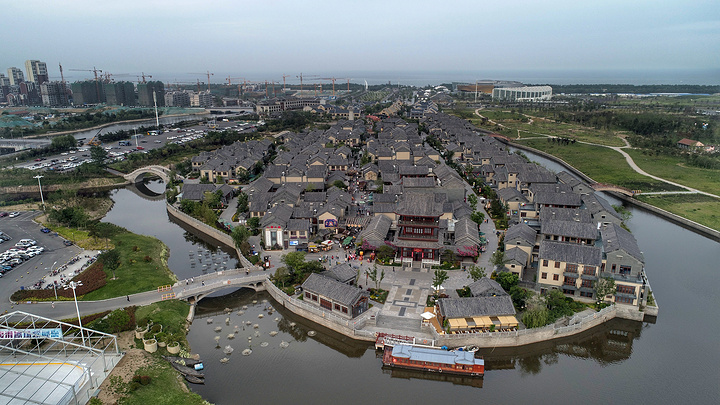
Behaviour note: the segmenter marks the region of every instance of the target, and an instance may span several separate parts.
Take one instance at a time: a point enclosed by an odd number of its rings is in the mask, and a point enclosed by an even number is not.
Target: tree
[[[485,267],[480,267],[473,265],[468,269],[468,273],[471,279],[475,282],[484,277],[486,277],[486,271]]]
[[[120,255],[116,248],[108,251],[101,254],[97,259],[102,262],[104,268],[112,271],[114,280],[116,278],[115,274],[115,270],[120,266]]]
[[[603,278],[599,278],[594,284],[594,290],[596,298],[596,303],[598,304],[602,303],[605,299],[607,295],[614,295],[616,291],[615,280],[611,277],[607,277]]]
[[[240,213],[244,213],[248,212],[249,208],[248,203],[248,195],[242,192],[238,195],[237,204],[237,212]]]
[[[332,185],[342,190],[346,190],[348,188],[342,180],[335,180]]]
[[[452,264],[453,264],[457,261],[457,257],[454,251],[453,251],[449,249],[445,249],[441,254],[441,260],[444,264],[446,262]]]
[[[97,145],[93,145],[90,149],[90,157],[94,164],[101,166],[105,166],[105,163],[104,163],[108,156],[108,152],[103,148]]]
[[[473,194],[471,194],[468,198],[468,202],[473,212],[474,211],[475,211],[477,206],[478,200],[477,196]]]
[[[293,274],[297,272],[301,272],[304,268],[305,258],[305,252],[291,252],[281,256],[281,260],[286,266],[289,272]]]
[[[499,267],[504,266],[504,265],[507,261],[507,259],[504,252],[500,250],[496,250],[491,257],[491,262],[494,266]]]
[[[474,211],[471,215],[470,219],[478,225],[484,222],[485,217],[484,213],[483,213],[479,211]]]
[[[518,275],[510,272],[501,272],[496,275],[495,279],[506,292],[508,292],[513,288],[511,287],[517,286],[519,279]]]
[[[130,315],[123,309],[119,309],[113,311],[108,315],[107,320],[108,325],[110,329],[111,333],[118,333],[122,331],[127,325],[130,321]]]
[[[246,227],[242,225],[237,225],[239,226],[234,227],[232,231],[231,236],[235,244],[235,247],[239,249],[242,244],[248,240],[250,233]]]
[[[435,288],[436,292],[439,292],[439,289],[442,284],[446,281],[447,281],[449,277],[447,271],[443,270],[437,269],[434,273],[432,285]]]
[[[256,234],[258,229],[260,225],[260,218],[258,217],[252,217],[247,220],[247,224],[250,228],[253,234]]]
[[[375,289],[377,290],[379,289],[379,285],[382,281],[384,279],[385,275],[384,269],[381,269],[380,273],[378,273],[378,271],[377,264],[374,264],[372,270],[368,272],[368,276],[375,284]]]
[[[377,258],[382,261],[385,260],[393,258],[395,254],[395,252],[393,248],[385,244],[377,248],[376,251]]]

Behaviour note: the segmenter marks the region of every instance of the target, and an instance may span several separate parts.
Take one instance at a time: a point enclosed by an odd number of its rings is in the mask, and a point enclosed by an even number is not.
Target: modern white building
[[[550,100],[552,97],[552,86],[525,86],[521,87],[494,88],[492,94],[493,100],[516,101],[539,101]]]

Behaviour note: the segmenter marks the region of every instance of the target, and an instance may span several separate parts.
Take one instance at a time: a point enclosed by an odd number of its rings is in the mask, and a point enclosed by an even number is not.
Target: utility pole
[[[38,182],[40,195],[43,208],[44,212],[45,210],[44,198],[43,196],[41,184],[40,179],[44,177],[43,175],[37,175],[33,177],[38,180]]]

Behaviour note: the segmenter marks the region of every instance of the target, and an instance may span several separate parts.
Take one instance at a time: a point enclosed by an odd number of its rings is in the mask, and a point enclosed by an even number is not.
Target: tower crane
[[[318,80],[325,80],[332,81],[333,87],[333,96],[335,96],[335,81],[338,80],[343,80],[346,78],[337,78],[331,77],[333,78],[321,78]],[[348,81],[348,89],[349,87],[349,79],[347,79]]]
[[[96,85],[96,91],[98,103],[100,100],[100,90],[98,78],[98,72],[102,73],[102,70],[94,68],[92,70],[88,69],[68,69],[71,71],[80,71],[93,72],[94,74]]]
[[[283,79],[283,92],[285,92],[286,88],[286,79],[287,77],[291,77],[291,75],[286,75],[284,74],[282,75]]]
[[[204,73],[191,73],[189,74],[207,75],[207,80],[208,78],[207,85],[207,90],[210,91],[210,76],[215,74],[210,72],[209,71],[209,70]]]
[[[303,75],[302,71],[299,76],[295,76],[299,78],[300,78],[300,87],[301,95],[302,97],[303,85],[303,78],[316,78],[320,76],[316,75]]]

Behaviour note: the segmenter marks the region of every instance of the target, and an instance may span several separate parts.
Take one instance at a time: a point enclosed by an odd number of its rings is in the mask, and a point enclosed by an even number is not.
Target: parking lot
[[[254,132],[258,123],[241,121],[218,121],[211,126],[205,125],[197,125],[186,128],[171,128],[159,133],[147,134],[139,133],[128,140],[108,142],[101,145],[108,153],[109,161],[124,160],[130,153],[146,153],[150,150],[162,147],[168,144],[176,144],[180,145],[206,136],[209,131],[217,131],[230,130],[242,133]],[[37,171],[51,170],[56,171],[70,171],[86,162],[90,162],[90,145],[84,144],[76,149],[56,155],[39,158],[19,164],[16,166]]]
[[[74,245],[66,246],[64,239],[52,232],[48,233],[41,232],[42,226],[32,220],[41,212],[19,212],[18,216],[13,217],[7,216],[0,217],[0,230],[11,239],[0,242],[0,254],[14,248],[16,243],[23,239],[29,239],[35,241],[36,245],[44,248],[43,252],[32,257],[25,259],[3,275],[0,279],[0,313],[11,308],[10,298],[11,294],[23,287],[31,286],[48,274],[53,266],[56,268],[68,262],[83,251]]]

